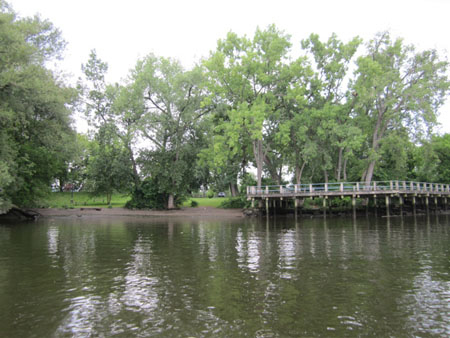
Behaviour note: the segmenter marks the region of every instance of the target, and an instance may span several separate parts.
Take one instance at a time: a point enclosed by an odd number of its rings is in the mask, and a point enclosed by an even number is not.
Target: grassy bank
[[[46,201],[48,206],[51,208],[69,208],[73,207],[77,208],[82,207],[108,207],[106,200],[106,196],[94,196],[87,192],[73,192],[73,203],[72,200],[72,192],[55,192],[50,194]],[[131,198],[127,195],[119,194],[112,194],[111,205],[113,207],[124,207],[125,203]]]
[[[68,208],[75,207],[73,208],[88,207],[108,207],[105,196],[93,196],[92,194],[85,192],[73,192],[73,204],[72,201],[72,192],[55,192],[50,194],[45,203],[51,208]],[[191,207],[191,201],[195,201],[198,203],[198,207],[213,207],[217,208],[226,198],[191,198],[183,203],[183,207]],[[130,196],[117,193],[112,195],[111,206],[114,207],[124,207],[126,203],[130,198]]]
[[[225,200],[225,198],[221,198],[215,197],[217,198],[191,198],[186,201],[183,203],[183,207],[190,207],[191,205],[191,201],[194,201],[198,203],[198,207],[213,207],[218,208],[221,203]]]

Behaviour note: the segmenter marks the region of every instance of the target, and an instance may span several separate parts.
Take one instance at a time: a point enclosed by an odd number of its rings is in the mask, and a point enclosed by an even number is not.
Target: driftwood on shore
[[[0,215],[0,218],[9,219],[19,219],[34,220],[38,219],[41,215],[39,212],[32,210],[25,210],[15,206],[13,206],[4,214]]]

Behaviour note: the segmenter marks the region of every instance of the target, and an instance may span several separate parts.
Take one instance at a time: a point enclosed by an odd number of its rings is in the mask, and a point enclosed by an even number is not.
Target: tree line
[[[325,41],[314,33],[301,42],[302,52],[299,57],[293,57],[291,37],[273,25],[256,31],[252,38],[231,33],[218,41],[216,49],[190,69],[184,69],[179,61],[151,54],[139,60],[122,83],[106,83],[107,65],[93,50],[86,63],[82,65],[83,77],[73,89],[63,78],[47,67],[50,61],[60,56],[65,44],[59,31],[49,22],[38,18],[19,18],[5,1],[0,0],[0,127],[0,200],[3,210],[12,203],[19,205],[33,205],[48,192],[50,185],[57,180],[62,188],[66,182],[109,197],[115,191],[129,192],[132,197],[128,207],[173,208],[180,204],[184,197],[200,189],[226,190],[237,197],[240,185],[280,184],[288,180],[294,183],[389,180],[394,179],[450,183],[450,136],[435,134],[437,113],[449,94],[448,63],[433,50],[420,51],[383,31],[365,43],[358,36],[345,43],[334,34]],[[72,115],[80,110],[87,117],[91,130],[87,136],[74,132]]]

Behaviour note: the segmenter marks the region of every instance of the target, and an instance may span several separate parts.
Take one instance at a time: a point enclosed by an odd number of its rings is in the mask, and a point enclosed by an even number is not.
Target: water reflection
[[[448,217],[433,217],[373,219],[360,218],[340,219],[288,219],[280,217],[267,219],[224,223],[200,221],[113,221],[88,224],[80,220],[42,223],[32,227],[0,228],[0,312],[0,325],[6,337],[21,336],[61,336],[86,337],[119,335],[124,337],[143,336],[346,336],[350,335],[403,336],[449,335],[450,274],[448,261],[450,244]]]
[[[281,271],[281,278],[291,279],[293,276],[292,271],[295,267],[297,259],[296,255],[297,241],[295,234],[296,234],[295,230],[289,230],[287,231],[283,231],[279,236],[278,242],[279,260],[279,267]]]

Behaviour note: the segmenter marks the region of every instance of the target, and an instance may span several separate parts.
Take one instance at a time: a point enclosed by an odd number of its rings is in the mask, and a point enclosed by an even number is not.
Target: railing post
[[[280,184],[280,194],[283,194],[282,184],[281,186]]]
[[[407,190],[406,185],[406,181],[403,181],[403,190],[406,191]]]
[[[325,183],[325,192],[328,192],[328,183]]]
[[[298,191],[298,186],[296,183],[294,186],[294,192],[297,193]]]
[[[395,182],[396,191],[397,190],[399,190],[399,183],[397,179]]]
[[[356,182],[356,190],[359,191],[360,191],[360,189],[359,182]]]
[[[394,182],[390,181],[390,190],[393,190],[393,183]]]
[[[265,188],[265,192],[267,196],[269,194],[269,190],[267,185]]]
[[[309,186],[310,186],[310,192],[313,192],[313,188],[311,183]]]
[[[414,189],[414,183],[412,182],[410,182],[410,188],[412,192]]]
[[[376,181],[374,181],[373,184],[373,190],[376,191],[377,189]]]
[[[340,183],[340,191],[343,192],[343,183]]]

